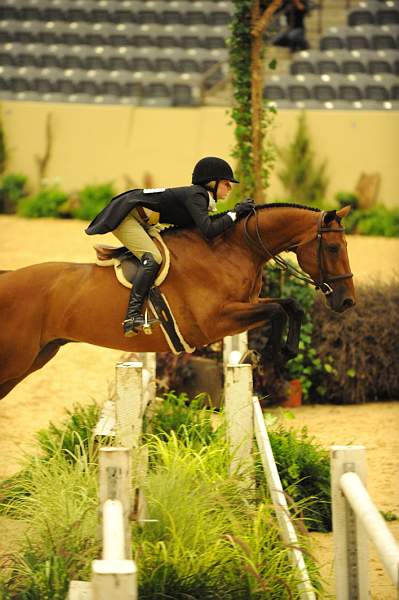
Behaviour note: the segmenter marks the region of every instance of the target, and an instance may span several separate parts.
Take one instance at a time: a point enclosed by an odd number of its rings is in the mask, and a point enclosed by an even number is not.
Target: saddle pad
[[[160,234],[152,235],[158,243],[163,259],[161,267],[153,286],[150,290],[148,298],[149,307],[154,315],[159,321],[166,340],[172,352],[177,355],[183,352],[191,353],[195,351],[196,347],[191,347],[184,339],[181,333],[165,296],[158,288],[165,279],[168,273],[170,264],[170,259],[169,250],[163,241]],[[97,255],[96,264],[100,266],[113,266],[118,281],[127,288],[131,288],[139,265],[139,261],[127,248],[121,247],[118,248],[104,245],[97,245],[95,248]]]
[[[103,267],[114,266],[116,276],[119,282],[126,287],[131,288],[140,261],[125,247],[116,247],[100,244],[94,246],[97,255],[96,264]],[[169,250],[158,232],[152,230],[151,235],[158,246],[162,256],[162,263],[159,271],[154,283],[157,286],[161,285],[166,278],[170,265],[170,255]]]

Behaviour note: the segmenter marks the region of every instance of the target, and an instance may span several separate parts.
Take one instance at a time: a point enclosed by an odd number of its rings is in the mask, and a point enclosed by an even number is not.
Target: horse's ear
[[[335,210],[329,210],[331,211],[327,211],[324,216],[323,223],[324,225],[328,225],[337,218],[336,217],[337,214]]]
[[[352,207],[349,205],[347,205],[336,212],[337,215],[340,219],[346,217],[349,213],[350,212]]]

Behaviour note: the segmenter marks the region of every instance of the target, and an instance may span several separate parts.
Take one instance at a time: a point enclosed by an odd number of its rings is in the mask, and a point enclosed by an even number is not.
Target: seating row
[[[359,4],[348,12],[347,20],[347,24],[351,26],[368,25],[382,25],[399,24],[399,4],[398,0],[388,0],[384,1],[378,0],[362,0]]]
[[[361,74],[347,76],[336,74],[329,75],[274,75],[268,78],[264,88],[264,97],[272,101],[288,100],[292,102],[301,101],[333,102],[340,100],[351,102],[366,100],[379,102],[399,100],[399,78],[392,75],[376,75],[372,76]]]
[[[125,103],[134,105],[181,106],[191,106],[198,105],[200,101],[200,88],[198,78],[188,74],[176,75],[172,78],[163,74],[151,74],[137,73],[131,75],[117,71],[95,71],[48,69],[39,69],[22,67],[18,69],[0,67],[0,90],[2,98],[19,99],[27,99],[38,98],[49,93],[54,100],[58,96],[66,97],[77,94],[84,95],[93,99],[97,96],[102,96],[127,99]]]
[[[297,54],[290,66],[290,73],[295,75],[310,73],[316,74],[335,73],[351,74],[358,73],[368,73],[372,75],[383,73],[393,73],[399,76],[399,49],[397,50],[341,50],[319,51],[315,50],[303,51]]]
[[[99,47],[58,45],[7,43],[0,51],[0,65],[19,67],[27,66],[42,67],[57,67],[63,69],[75,68],[80,69],[90,69],[163,72],[189,72],[204,73],[227,58],[227,49],[204,50],[195,48],[191,49],[171,48],[163,49],[153,48],[150,54],[147,48],[99,46]]]
[[[124,24],[131,23],[146,24],[153,23],[163,25],[173,24],[194,25],[200,24],[209,25],[224,25],[230,22],[233,11],[233,3],[225,0],[218,1],[169,1],[152,0],[146,3],[142,0],[128,1],[112,0],[96,2],[92,0],[51,2],[29,2],[10,0],[3,0],[0,10],[0,18],[17,20],[78,22],[89,23],[119,23]]]
[[[152,25],[121,24],[115,25],[108,23],[95,24],[79,23],[46,22],[5,20],[0,23],[0,43],[10,43],[14,42],[29,43],[80,45],[101,45],[147,47],[178,47],[189,48],[194,47],[210,49],[225,47],[225,41],[228,34],[228,28],[221,26],[192,26],[170,25],[166,26]]]
[[[399,25],[385,25],[381,26],[375,25],[352,26],[331,27],[320,39],[319,46],[321,50],[325,50],[346,49],[350,50],[371,49],[378,50],[399,48]]]
[[[291,101],[286,99],[271,101],[268,104],[278,109],[296,109],[303,110],[307,109],[318,110],[345,110],[349,111],[368,110],[378,111],[385,110],[399,110],[399,100],[395,100],[380,102],[369,100],[354,101],[336,100],[323,102],[312,99],[312,100]]]

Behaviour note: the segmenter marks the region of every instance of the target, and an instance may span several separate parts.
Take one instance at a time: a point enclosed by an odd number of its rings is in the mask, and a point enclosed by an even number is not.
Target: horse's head
[[[347,246],[341,221],[350,211],[350,205],[339,210],[325,211],[320,213],[318,225],[317,236],[308,241],[298,244],[296,251],[298,261],[302,269],[311,276],[314,281],[324,294],[331,309],[337,312],[342,312],[355,305],[355,293],[347,250]]]

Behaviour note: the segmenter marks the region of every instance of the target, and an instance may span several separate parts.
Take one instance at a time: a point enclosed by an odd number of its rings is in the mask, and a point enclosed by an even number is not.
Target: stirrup
[[[152,325],[153,325],[160,322],[161,321],[157,318],[149,319],[149,316],[148,309],[145,309],[144,314],[144,323],[142,327],[143,328],[143,332],[147,335],[151,335],[152,333]]]

